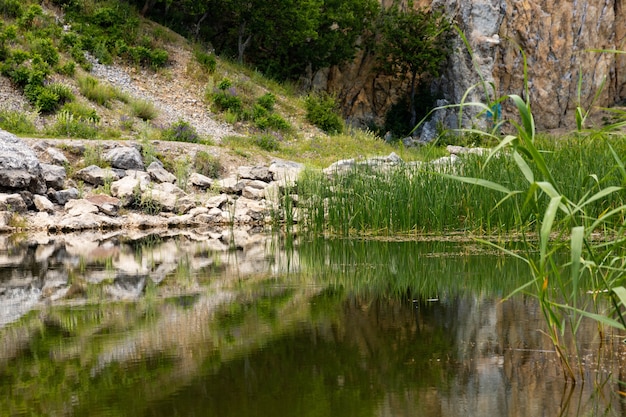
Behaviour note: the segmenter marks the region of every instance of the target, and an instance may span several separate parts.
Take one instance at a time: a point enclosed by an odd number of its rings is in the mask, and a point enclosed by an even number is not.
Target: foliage
[[[61,109],[61,111],[65,111],[70,113],[74,118],[76,118],[93,123],[97,123],[100,121],[100,117],[97,112],[94,108],[77,101],[73,101],[64,104]]]
[[[220,174],[222,167],[220,161],[218,157],[212,155],[205,151],[200,151],[196,153],[194,163],[194,167],[197,172],[210,178],[218,178]]]
[[[332,96],[326,95],[309,95],[306,99],[305,103],[307,112],[306,117],[308,121],[328,133],[333,134],[340,134],[343,130],[343,123],[337,112],[337,105],[335,100]]]
[[[74,116],[70,111],[65,110],[59,112],[56,116],[56,120],[53,126],[47,130],[47,134],[54,136],[59,136],[73,138],[77,138],[92,139],[98,137],[98,131],[97,124],[95,121]]]
[[[206,72],[210,74],[214,73],[217,67],[217,60],[214,54],[210,53],[206,53],[198,49],[194,50],[194,56],[196,60]]]
[[[81,93],[84,96],[88,99],[100,105],[107,107],[111,106],[111,101],[120,98],[120,93],[113,87],[108,84],[101,83],[95,78],[88,76],[78,77],[78,86]]]
[[[376,45],[377,60],[380,68],[383,72],[393,76],[399,75],[408,78],[410,82],[409,100],[409,110],[411,114],[410,125],[415,126],[417,119],[415,104],[415,97],[417,93],[418,85],[423,79],[438,75],[443,63],[447,59],[450,48],[448,42],[452,27],[444,13],[440,11],[417,10],[412,8],[403,11],[397,2],[383,12],[380,25],[381,39]]]
[[[37,129],[31,117],[23,112],[11,110],[0,110],[0,128],[15,134],[29,134],[36,133]]]
[[[259,148],[269,152],[277,151],[280,147],[280,143],[278,139],[274,135],[267,133],[258,135],[254,138],[253,143]]]
[[[313,70],[348,61],[355,56],[359,43],[364,44],[363,38],[374,32],[372,28],[379,10],[378,2],[374,0],[297,0],[263,1],[223,0],[194,2],[189,0],[178,1],[176,9],[169,7],[167,0],[154,0],[146,2],[137,0],[139,6],[154,19],[173,26],[181,32],[210,43],[215,46],[219,53],[237,57],[240,63],[247,62],[253,64],[265,74],[278,79],[297,79],[308,67]]]
[[[139,99],[129,101],[129,107],[131,108],[133,116],[137,117],[145,121],[155,119],[158,115],[158,111],[152,101]]]
[[[179,120],[163,131],[162,130],[161,136],[163,140],[171,141],[192,142],[199,142],[199,136],[195,129],[192,125],[187,122],[183,120]]]

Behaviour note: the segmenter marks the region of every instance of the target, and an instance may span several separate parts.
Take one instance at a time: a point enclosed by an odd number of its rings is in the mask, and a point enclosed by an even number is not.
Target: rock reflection
[[[0,330],[0,408],[5,414],[137,416],[203,415],[207,416],[292,415],[415,416],[540,416],[624,415],[618,392],[625,363],[624,335],[597,332],[597,324],[583,321],[580,344],[586,383],[568,386],[549,339],[542,332],[544,323],[535,300],[521,295],[505,301],[501,294],[507,279],[517,286],[520,270],[507,260],[448,247],[422,246],[412,243],[299,242],[294,252],[286,251],[276,239],[262,234],[227,231],[178,236],[107,236],[25,241],[2,250],[3,311],[10,291],[39,291],[34,308]],[[448,255],[433,256],[434,248]],[[427,289],[426,297],[415,288]]]

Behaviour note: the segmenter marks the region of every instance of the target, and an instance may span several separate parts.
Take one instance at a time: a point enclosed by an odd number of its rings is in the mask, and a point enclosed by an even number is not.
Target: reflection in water
[[[513,260],[479,252],[464,244],[446,243],[331,241],[299,242],[296,253],[287,254],[276,241],[256,238],[234,251],[213,241],[178,238],[153,242],[135,241],[101,242],[87,253],[107,254],[92,258],[63,243],[9,247],[2,255],[2,309],[14,290],[38,289],[40,295],[30,311],[0,331],[0,415],[149,416],[293,416],[540,416],[624,415],[624,404],[617,396],[624,360],[623,337],[608,333],[599,338],[594,323],[583,323],[586,384],[567,386],[549,340],[541,332],[543,321],[535,300],[520,295],[506,301],[501,297],[524,282],[523,268]],[[50,275],[61,282],[48,292]]]

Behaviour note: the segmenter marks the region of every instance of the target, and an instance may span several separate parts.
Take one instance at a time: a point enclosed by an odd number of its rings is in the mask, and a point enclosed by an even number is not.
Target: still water
[[[505,300],[505,296],[528,280],[525,264],[487,251],[473,243],[416,241],[396,242],[349,240],[286,240],[261,234],[231,232],[170,236],[83,235],[0,240],[0,416],[533,416],[626,416],[622,381],[626,381],[624,336],[611,331],[599,335],[594,323],[583,323],[582,354],[585,382],[566,383],[554,349],[543,332],[543,319],[535,299],[520,294]]]

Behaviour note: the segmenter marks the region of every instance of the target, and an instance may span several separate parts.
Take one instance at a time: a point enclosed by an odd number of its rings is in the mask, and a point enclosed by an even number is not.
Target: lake
[[[625,396],[626,336],[614,330],[599,332],[595,322],[583,322],[579,341],[582,376],[576,383],[568,382],[549,338],[545,334],[545,323],[537,300],[521,292],[507,296],[530,279],[525,264],[471,241],[408,239],[401,241],[289,237],[231,230],[184,233],[170,236],[141,233],[131,236],[117,233],[58,236],[1,236],[0,241],[0,416],[276,416],[626,416]]]

